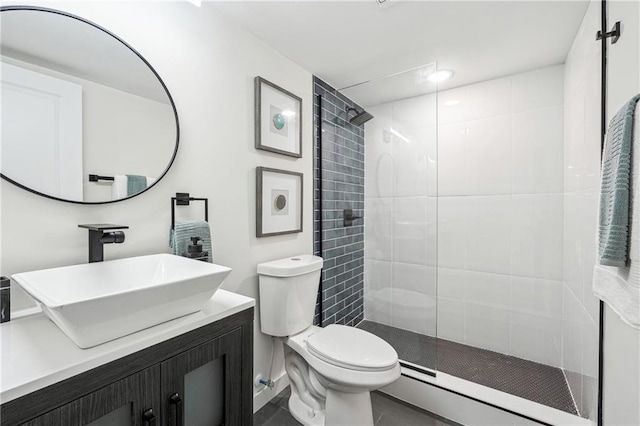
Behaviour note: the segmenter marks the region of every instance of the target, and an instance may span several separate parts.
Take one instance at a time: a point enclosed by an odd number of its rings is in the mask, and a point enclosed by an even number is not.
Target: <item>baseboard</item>
[[[283,372],[282,375],[274,380],[274,387],[271,389],[267,388],[266,386],[254,393],[253,400],[253,411],[254,413],[261,409],[265,405],[274,397],[287,387],[289,386],[289,380],[286,372]]]

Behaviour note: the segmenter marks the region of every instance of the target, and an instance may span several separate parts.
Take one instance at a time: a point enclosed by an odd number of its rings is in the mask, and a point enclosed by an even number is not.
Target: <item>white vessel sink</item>
[[[168,254],[159,254],[110,261],[70,266],[16,274],[11,276],[21,287],[41,304],[44,312],[73,341],[81,348],[88,348],[193,312],[199,311],[215,293],[231,270],[231,268]]]

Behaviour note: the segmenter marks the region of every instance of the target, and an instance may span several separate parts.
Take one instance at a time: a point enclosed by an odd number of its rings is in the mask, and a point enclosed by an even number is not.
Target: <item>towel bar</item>
[[[176,205],[181,206],[186,206],[190,205],[190,201],[204,201],[204,211],[205,221],[208,222],[208,198],[204,198],[190,197],[190,193],[176,193],[176,196],[171,198],[171,229],[173,230],[175,227],[175,209]]]
[[[110,181],[114,181],[114,177],[112,176],[102,176],[95,174],[89,174],[89,181],[92,182],[97,182],[101,180]]]

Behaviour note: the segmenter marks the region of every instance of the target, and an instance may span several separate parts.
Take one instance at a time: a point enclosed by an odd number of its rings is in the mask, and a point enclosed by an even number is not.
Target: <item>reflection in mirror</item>
[[[4,6],[0,15],[1,105],[1,138],[0,155],[2,177],[28,190],[52,198],[81,203],[103,203],[130,197],[144,191],[164,175],[173,161],[178,145],[178,120],[173,102],[163,83],[152,68],[136,51],[107,31],[83,19],[61,12],[48,9]]]

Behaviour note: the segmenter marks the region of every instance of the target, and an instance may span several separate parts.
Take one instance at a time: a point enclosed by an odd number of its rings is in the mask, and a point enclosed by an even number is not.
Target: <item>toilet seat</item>
[[[306,340],[307,348],[312,355],[330,364],[346,369],[360,371],[383,371],[391,369],[397,365],[398,359],[397,353],[386,341],[368,332],[353,327],[332,324],[310,335]]]

